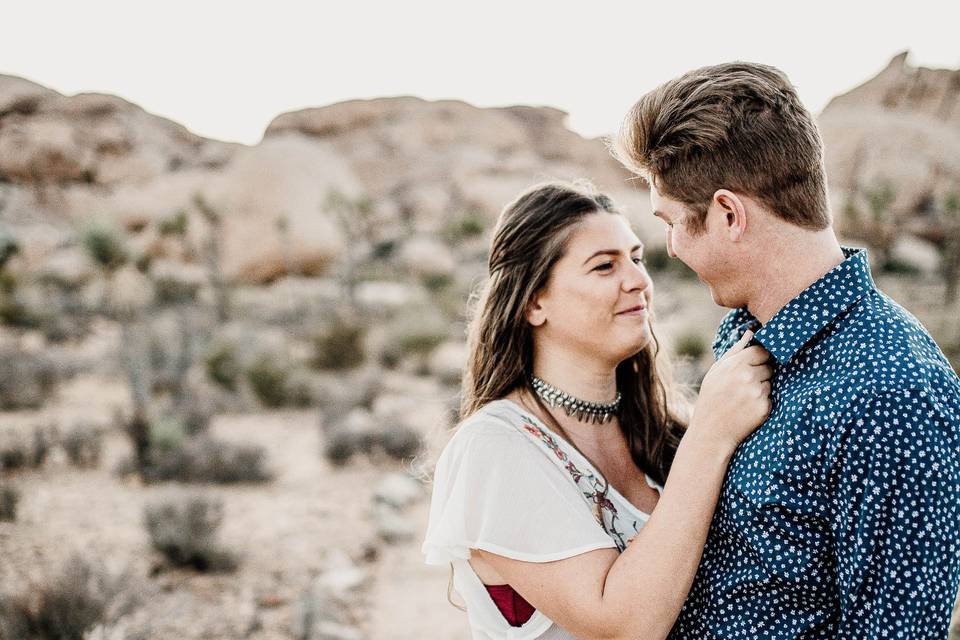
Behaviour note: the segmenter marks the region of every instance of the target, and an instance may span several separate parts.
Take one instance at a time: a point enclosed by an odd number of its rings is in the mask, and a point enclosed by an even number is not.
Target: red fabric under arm
[[[508,584],[502,585],[484,585],[496,605],[510,625],[514,627],[519,627],[529,620],[535,610],[529,603]]]

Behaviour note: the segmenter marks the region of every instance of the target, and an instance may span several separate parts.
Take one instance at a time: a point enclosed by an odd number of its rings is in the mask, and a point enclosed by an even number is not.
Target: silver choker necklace
[[[599,403],[580,400],[549,384],[535,376],[531,376],[531,382],[532,386],[537,395],[553,407],[561,407],[567,415],[582,421],[602,424],[611,420],[618,411],[622,397],[619,391],[614,401],[607,403]]]

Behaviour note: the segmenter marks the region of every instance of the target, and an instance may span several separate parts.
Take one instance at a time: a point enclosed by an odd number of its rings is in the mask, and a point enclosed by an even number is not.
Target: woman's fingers
[[[733,356],[745,350],[750,341],[752,340],[754,333],[753,331],[748,329],[738,341],[738,342],[731,347],[720,359],[724,360]]]

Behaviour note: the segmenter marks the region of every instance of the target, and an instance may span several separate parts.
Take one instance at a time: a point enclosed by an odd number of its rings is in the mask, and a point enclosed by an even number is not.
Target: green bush
[[[182,494],[165,498],[147,505],[144,514],[144,520],[153,548],[160,552],[171,565],[178,567],[191,567],[202,572],[224,572],[234,570],[238,564],[236,556],[221,548],[217,540],[217,533],[223,518],[223,500],[195,494]]]
[[[35,592],[0,597],[0,638],[44,640],[83,640],[96,625],[112,622],[129,613],[137,604],[136,588],[130,588],[128,574],[113,578],[102,567],[89,562],[78,555],[72,555],[59,574],[42,582]]]
[[[487,224],[484,216],[480,212],[474,211],[468,211],[452,219],[445,228],[443,235],[448,242],[455,243],[480,236],[485,232]]]
[[[104,268],[110,270],[118,268],[124,264],[128,258],[128,252],[125,246],[121,232],[115,226],[103,221],[99,221],[89,224],[81,233],[81,242],[94,261]]]
[[[171,276],[163,276],[154,279],[154,298],[158,305],[173,305],[191,303],[196,301],[200,288],[200,284],[196,282],[185,280]]]
[[[286,369],[276,364],[270,356],[264,355],[257,359],[253,365],[246,372],[248,382],[256,395],[265,406],[274,408],[284,406],[288,401],[287,379],[288,374]]]
[[[644,263],[647,269],[652,273],[658,273],[669,274],[682,279],[693,280],[697,279],[696,273],[688,267],[680,259],[671,257],[668,252],[665,246],[658,244],[659,245],[647,247],[644,251]]]
[[[236,391],[240,372],[240,366],[235,356],[233,345],[221,344],[212,348],[207,354],[205,360],[205,366],[208,377],[217,384],[230,391]]]
[[[7,521],[12,522],[16,520],[17,508],[20,498],[20,491],[15,487],[3,484],[0,488],[0,521]]]
[[[5,347],[0,349],[0,410],[35,409],[43,405],[55,389],[58,378],[58,371],[52,360],[42,353],[29,353],[13,348]]]
[[[103,435],[101,430],[91,425],[81,423],[72,427],[63,437],[62,445],[71,464],[80,468],[96,468],[99,464],[103,446]]]
[[[448,274],[426,274],[422,277],[422,281],[425,287],[431,292],[435,294],[441,292],[453,284],[453,277]]]
[[[889,257],[881,266],[881,271],[887,274],[903,276],[915,276],[921,273],[920,268],[913,264],[907,261],[893,257]]]
[[[413,458],[421,452],[424,446],[424,441],[420,434],[411,428],[400,424],[382,431],[380,439],[380,445],[386,454],[395,459],[402,460]]]
[[[157,224],[160,235],[177,235],[182,236],[186,234],[188,225],[188,217],[185,210],[179,210],[176,213],[161,220]]]
[[[315,336],[313,340],[314,354],[313,364],[316,368],[338,370],[356,367],[363,363],[364,359],[363,341],[366,333],[364,327],[356,322],[351,323],[344,320],[337,320],[322,333]]]
[[[144,470],[144,481],[151,482],[177,481],[184,482],[226,484],[245,483],[262,483],[270,480],[273,476],[266,466],[267,457],[265,449],[258,445],[228,442],[203,434],[171,438],[166,444],[152,446],[148,453],[147,464]]]
[[[675,354],[682,357],[688,357],[694,360],[698,360],[707,352],[708,348],[706,339],[698,333],[690,331],[679,335],[675,340],[674,349]]]
[[[28,436],[19,429],[8,429],[0,434],[0,470],[13,471],[24,469],[35,469],[43,466],[50,449],[50,437],[46,429],[38,426],[34,428],[32,434]]]

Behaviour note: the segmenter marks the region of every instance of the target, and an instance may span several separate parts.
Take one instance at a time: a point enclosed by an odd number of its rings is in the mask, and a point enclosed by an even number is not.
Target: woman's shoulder
[[[513,402],[507,399],[501,399],[487,403],[460,423],[444,449],[442,456],[449,456],[469,449],[478,451],[482,451],[492,447],[500,450],[503,445],[528,440],[521,430],[525,420],[521,411]]]
[[[461,421],[456,430],[451,441],[459,439],[463,441],[484,438],[523,437],[519,429],[522,422],[519,411],[511,401],[506,399],[502,399],[488,402],[472,414]]]

